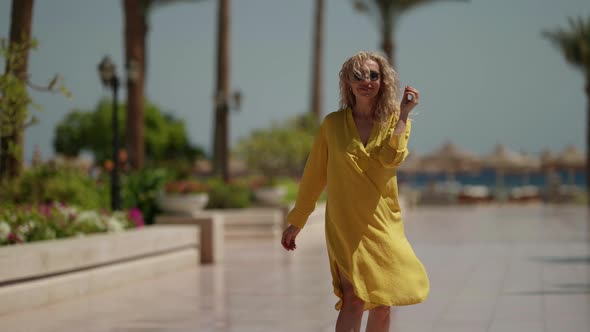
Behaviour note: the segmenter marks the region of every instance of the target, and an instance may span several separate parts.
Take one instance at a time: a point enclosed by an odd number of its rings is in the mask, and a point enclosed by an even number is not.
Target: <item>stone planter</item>
[[[203,210],[206,206],[209,200],[209,197],[207,193],[183,194],[170,194],[162,193],[158,198],[157,203],[161,210],[167,213],[176,213],[189,214],[193,212]]]
[[[103,291],[115,287],[198,265],[200,258],[200,231],[199,227],[174,225],[168,226],[157,225],[121,232],[92,234],[79,238],[71,238],[42,241],[0,247],[0,293],[0,316],[7,313],[28,310],[35,307]]]
[[[264,205],[271,206],[278,206],[282,204],[284,196],[285,196],[287,191],[286,188],[279,186],[273,187],[265,187],[255,190],[254,193],[256,200]]]
[[[198,235],[199,230],[195,228],[181,227],[150,226],[143,228],[127,230],[122,232],[102,233],[89,234],[82,237],[75,237],[33,242],[24,244],[4,246],[0,247],[0,266],[9,268],[0,268],[0,284],[17,280],[35,278],[94,267],[163,253],[192,246],[198,248],[199,242]]]

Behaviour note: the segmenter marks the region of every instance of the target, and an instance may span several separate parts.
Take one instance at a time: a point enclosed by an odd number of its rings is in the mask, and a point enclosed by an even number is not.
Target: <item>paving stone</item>
[[[428,271],[431,282],[431,294],[423,304],[393,308],[391,331],[402,332],[562,332],[590,330],[590,263],[588,210],[584,207],[529,205],[525,206],[492,205],[469,207],[422,207],[404,211],[407,236]],[[247,332],[262,331],[333,331],[338,312],[333,309],[336,299],[332,292],[321,214],[317,214],[300,234],[296,252],[285,252],[277,240],[263,238],[230,240],[225,243],[225,260],[220,264],[206,265],[173,273],[93,295],[31,310],[0,316],[0,331],[46,332],[53,331],[131,331],[136,332],[159,331]],[[367,314],[362,321],[366,327]]]

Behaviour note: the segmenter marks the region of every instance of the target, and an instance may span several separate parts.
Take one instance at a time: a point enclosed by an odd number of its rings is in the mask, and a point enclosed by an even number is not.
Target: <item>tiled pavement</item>
[[[428,271],[431,283],[431,294],[423,304],[394,308],[391,332],[582,332],[590,331],[590,232],[588,210],[583,207],[532,206],[432,207],[405,211],[406,234]],[[333,307],[336,299],[332,292],[323,236],[323,224],[320,216],[310,222],[300,235],[297,251],[288,253],[282,250],[277,240],[232,241],[226,244],[226,261],[222,264],[185,270],[80,299],[0,317],[0,331],[198,331],[209,332],[244,331],[333,331],[337,313]]]

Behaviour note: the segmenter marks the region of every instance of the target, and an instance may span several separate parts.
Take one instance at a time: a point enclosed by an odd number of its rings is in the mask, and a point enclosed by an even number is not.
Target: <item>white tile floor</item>
[[[588,213],[584,207],[514,206],[420,208],[404,212],[407,235],[428,271],[431,282],[431,293],[426,302],[418,305],[394,308],[391,332],[582,332],[590,330],[590,233]],[[260,331],[333,331],[337,314],[333,307],[337,299],[332,294],[321,216],[310,222],[300,236],[297,251],[289,253],[282,250],[277,240],[229,241],[226,245],[226,260],[223,264],[199,267],[136,283],[91,296],[0,317],[0,331],[86,331],[90,332],[157,331],[249,332]]]

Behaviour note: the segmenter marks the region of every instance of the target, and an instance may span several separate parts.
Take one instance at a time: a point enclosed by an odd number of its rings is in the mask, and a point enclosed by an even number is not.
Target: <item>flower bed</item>
[[[62,204],[48,204],[44,205],[16,207],[0,207],[0,245],[8,245],[61,238],[73,237],[93,233],[116,232],[130,228],[143,227],[142,213],[136,209],[111,213],[106,211],[86,210],[81,210],[75,207]]]

